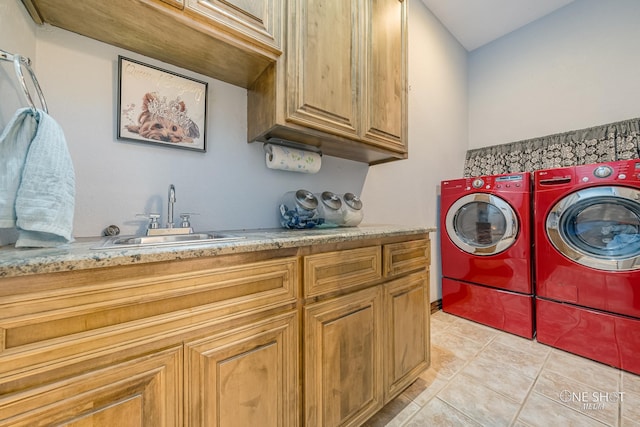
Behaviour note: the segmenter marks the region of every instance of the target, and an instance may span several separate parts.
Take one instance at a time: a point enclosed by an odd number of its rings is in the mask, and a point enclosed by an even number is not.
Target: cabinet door
[[[103,369],[0,397],[0,426],[6,427],[35,426],[48,425],[80,427],[90,426],[147,427],[177,426],[182,424],[182,346],[141,357]]]
[[[239,39],[244,38],[250,41],[256,41],[270,48],[275,53],[281,53],[281,27],[280,22],[283,17],[282,0],[179,0],[186,1],[186,11],[205,18],[211,23],[220,24],[236,32]]]
[[[365,58],[364,69],[364,84],[362,107],[364,118],[362,139],[367,142],[384,148],[407,153],[407,127],[407,24],[406,0],[370,0],[368,11],[364,53]]]
[[[430,358],[429,316],[428,271],[410,275],[387,283],[385,287],[385,352],[385,402],[394,397],[415,380],[420,373],[429,366]]]
[[[304,321],[305,341],[304,348],[305,426],[358,426],[382,407],[382,356],[381,352],[382,336],[382,324],[381,287],[377,286],[327,301],[310,305],[304,308]]]
[[[298,343],[297,312],[293,311],[259,321],[255,321],[185,345],[186,412],[185,426],[260,426],[269,427],[298,425],[299,418],[298,383]]]
[[[287,120],[299,125],[336,135],[354,138],[358,137],[359,97],[360,38],[361,32],[359,1],[353,0],[329,1],[321,0],[302,1],[290,2],[291,11],[289,17],[291,24],[286,51],[288,69],[286,86],[287,90]]]

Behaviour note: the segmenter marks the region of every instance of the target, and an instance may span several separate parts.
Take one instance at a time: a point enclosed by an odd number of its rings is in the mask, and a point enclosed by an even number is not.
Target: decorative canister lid
[[[300,189],[295,192],[296,201],[299,205],[301,207],[306,210],[311,210],[316,209],[318,205],[318,201],[316,197],[310,192],[304,189]]]
[[[359,197],[355,195],[352,193],[345,193],[343,197],[346,204],[351,208],[355,210],[361,210],[363,205],[362,206],[362,202]]]
[[[335,194],[329,191],[324,191],[321,195],[321,199],[324,205],[330,209],[334,210],[338,210],[342,207],[342,203],[339,197]]]

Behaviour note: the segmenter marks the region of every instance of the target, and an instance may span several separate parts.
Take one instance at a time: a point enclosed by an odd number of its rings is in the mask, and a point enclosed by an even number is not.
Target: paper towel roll
[[[266,166],[271,169],[281,170],[304,173],[316,173],[320,170],[321,164],[321,155],[314,152],[275,145],[267,144],[266,151]]]

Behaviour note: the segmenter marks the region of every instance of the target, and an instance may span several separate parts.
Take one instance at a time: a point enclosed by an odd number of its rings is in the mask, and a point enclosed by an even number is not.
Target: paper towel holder
[[[310,145],[303,144],[298,142],[286,140],[278,138],[270,138],[262,145],[266,153],[269,154],[271,161],[273,156],[270,145],[276,145],[296,149],[314,152],[322,156],[322,151],[317,147]]]

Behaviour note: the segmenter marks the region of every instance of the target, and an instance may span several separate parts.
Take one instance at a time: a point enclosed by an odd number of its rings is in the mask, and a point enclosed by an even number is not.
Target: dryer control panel
[[[513,188],[515,189],[522,188],[525,180],[523,174],[517,174],[515,175],[505,175],[496,177],[494,185],[496,189],[506,188],[505,189]]]
[[[517,192],[529,192],[530,180],[529,173],[519,173],[515,174],[507,174],[488,176],[473,177],[442,181],[441,184],[441,189],[442,193],[451,191],[462,192],[508,192],[512,191]]]

